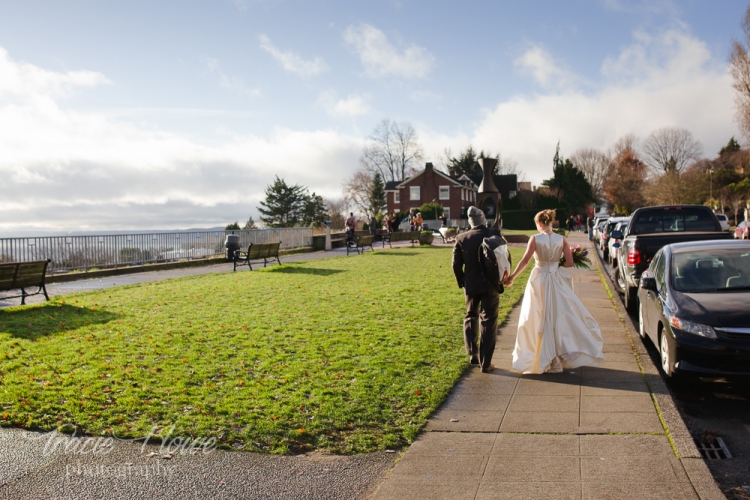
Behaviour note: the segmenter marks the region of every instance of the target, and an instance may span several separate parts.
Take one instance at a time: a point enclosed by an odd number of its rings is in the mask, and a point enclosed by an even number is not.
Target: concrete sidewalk
[[[477,368],[470,369],[456,386],[440,409],[433,415],[422,434],[405,453],[375,494],[374,499],[515,499],[686,498],[724,498],[690,440],[676,411],[660,412],[653,390],[642,366],[633,347],[640,339],[632,337],[597,271],[572,270],[575,292],[600,325],[604,338],[605,365],[567,370],[563,374],[523,375],[511,371],[511,353],[514,345],[520,306],[516,306],[500,330],[493,363],[498,367],[492,374],[484,374]],[[583,233],[573,233],[568,238],[571,244],[590,245]],[[681,442],[670,441],[670,435],[680,435]]]

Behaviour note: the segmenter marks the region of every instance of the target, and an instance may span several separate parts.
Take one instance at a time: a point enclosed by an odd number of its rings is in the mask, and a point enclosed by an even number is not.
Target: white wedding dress
[[[557,373],[566,368],[574,368],[586,365],[598,365],[604,362],[602,334],[597,323],[575,294],[571,275],[558,265],[563,253],[563,238],[560,234],[545,234],[534,235],[536,248],[534,256],[536,262],[526,287],[521,309],[516,341],[512,361],[513,369],[528,374]]]

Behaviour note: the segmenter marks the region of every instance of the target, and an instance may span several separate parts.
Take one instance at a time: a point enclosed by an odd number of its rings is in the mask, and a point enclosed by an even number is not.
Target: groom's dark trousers
[[[455,245],[453,249],[453,259],[452,266],[459,287],[463,287],[465,292],[466,310],[464,321],[464,340],[467,354],[478,359],[482,369],[486,369],[490,366],[495,347],[498,322],[499,295],[503,290],[502,284],[496,287],[489,284],[482,276],[479,260],[479,250],[484,238],[490,236],[490,230],[482,225],[457,236]]]

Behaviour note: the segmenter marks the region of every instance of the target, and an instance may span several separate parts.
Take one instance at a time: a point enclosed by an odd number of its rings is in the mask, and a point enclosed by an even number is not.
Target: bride
[[[502,283],[506,286],[512,286],[514,279],[525,269],[533,254],[536,263],[528,281],[522,303],[515,347],[513,353],[513,368],[526,374],[559,373],[565,368],[574,368],[585,365],[599,365],[605,361],[602,351],[603,339],[598,324],[574,293],[572,286],[572,276],[566,271],[559,268],[560,259],[564,254],[566,269],[573,266],[572,252],[565,238],[552,231],[552,222],[555,218],[555,210],[542,210],[534,218],[539,234],[530,238],[526,251],[514,272]]]

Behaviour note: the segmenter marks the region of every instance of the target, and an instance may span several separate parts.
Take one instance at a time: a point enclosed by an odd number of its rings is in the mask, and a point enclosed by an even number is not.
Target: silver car
[[[715,214],[720,224],[723,231],[729,231],[730,228],[728,218],[726,214]]]

